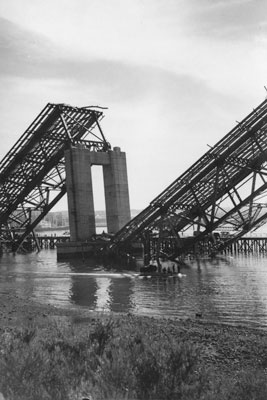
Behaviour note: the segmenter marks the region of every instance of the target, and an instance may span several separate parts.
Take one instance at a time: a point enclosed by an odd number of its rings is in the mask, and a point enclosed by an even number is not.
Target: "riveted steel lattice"
[[[66,191],[65,180],[64,152],[69,146],[79,143],[96,151],[107,151],[110,147],[105,138],[99,123],[103,116],[101,111],[87,107],[81,108],[73,107],[63,104],[51,104],[49,102],[0,163],[0,215],[1,237],[2,242],[12,242],[13,250],[17,250],[27,236],[33,234],[33,229],[58,201],[62,198]]]
[[[181,239],[177,254],[182,254],[188,251],[188,246],[192,247],[216,230],[223,226],[231,227],[233,234],[229,240],[233,241],[247,232],[258,228],[267,218],[266,202],[267,180],[267,99],[237,125],[213,147],[151,202],[149,206],[127,224],[115,235],[112,245],[112,249],[117,249],[135,239],[163,228],[170,229],[176,234],[178,241],[183,233],[193,228],[197,232],[188,245],[184,245]],[[214,243],[215,250],[223,250],[227,244],[227,240],[222,243]]]

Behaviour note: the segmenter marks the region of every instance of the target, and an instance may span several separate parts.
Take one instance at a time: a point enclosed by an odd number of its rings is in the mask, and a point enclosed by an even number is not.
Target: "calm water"
[[[10,293],[62,307],[83,308],[100,311],[127,312],[158,317],[165,316],[184,318],[195,318],[196,313],[201,313],[204,320],[217,321],[233,324],[242,324],[248,326],[267,328],[267,257],[241,257],[227,258],[216,261],[203,260],[199,263],[193,261],[181,272],[185,275],[181,278],[155,279],[140,279],[134,271],[126,271],[122,273],[105,271],[104,269],[89,262],[76,261],[56,262],[56,251],[48,250],[38,254],[22,255],[4,255],[0,260],[0,293]]]

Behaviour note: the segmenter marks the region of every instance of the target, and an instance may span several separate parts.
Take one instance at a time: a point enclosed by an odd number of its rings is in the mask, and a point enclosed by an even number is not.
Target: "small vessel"
[[[140,271],[139,277],[145,277],[149,278],[154,277],[168,278],[172,277],[176,277],[180,278],[184,276],[183,274],[179,273],[175,273],[169,272],[169,273],[165,271],[166,272],[148,272]]]
[[[140,267],[140,272],[139,276],[142,277],[161,277],[165,278],[172,277],[178,277],[180,278],[184,276],[180,271],[181,266],[179,262],[178,261],[164,260],[163,261],[162,259],[157,261],[153,260],[152,261],[149,265],[142,267]]]

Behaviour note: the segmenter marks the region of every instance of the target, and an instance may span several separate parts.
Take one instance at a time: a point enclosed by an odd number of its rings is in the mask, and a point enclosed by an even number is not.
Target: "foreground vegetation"
[[[44,399],[62,400],[81,400],[85,398],[96,400],[105,399],[112,400],[185,399],[183,400],[206,399],[265,400],[267,396],[267,386],[265,370],[266,365],[264,356],[257,367],[244,366],[244,368],[227,367],[223,360],[221,366],[213,364],[211,351],[207,352],[207,342],[190,340],[190,334],[186,335],[186,328],[179,334],[173,329],[169,329],[167,321],[159,323],[154,320],[138,318],[134,316],[89,318],[81,324],[56,321],[39,327],[33,323],[27,327],[2,330],[0,349],[0,391],[6,400],[40,400]],[[263,345],[264,352],[267,346],[266,341]]]

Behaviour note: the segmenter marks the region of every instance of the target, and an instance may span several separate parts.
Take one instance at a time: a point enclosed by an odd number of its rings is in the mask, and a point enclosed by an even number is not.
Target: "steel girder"
[[[49,102],[0,163],[0,210],[1,242],[12,242],[13,250],[17,250],[24,240],[33,230],[41,220],[63,196],[66,192],[65,179],[64,151],[72,145],[79,143],[96,151],[107,151],[110,147],[98,122],[104,117],[101,111],[90,108],[81,108],[73,107],[63,104],[51,104]]]
[[[267,100],[265,100],[251,113],[184,173],[151,202],[149,206],[121,229],[115,236],[111,248],[116,249],[135,239],[155,230],[160,230],[166,221],[166,227],[171,225],[178,236],[194,226],[199,233],[190,242],[190,246],[195,244],[214,231],[225,225],[231,225],[236,230],[235,237],[237,238],[249,231],[256,228],[267,219],[267,212],[262,200],[267,190]],[[179,250],[181,254],[189,250],[181,247]]]

